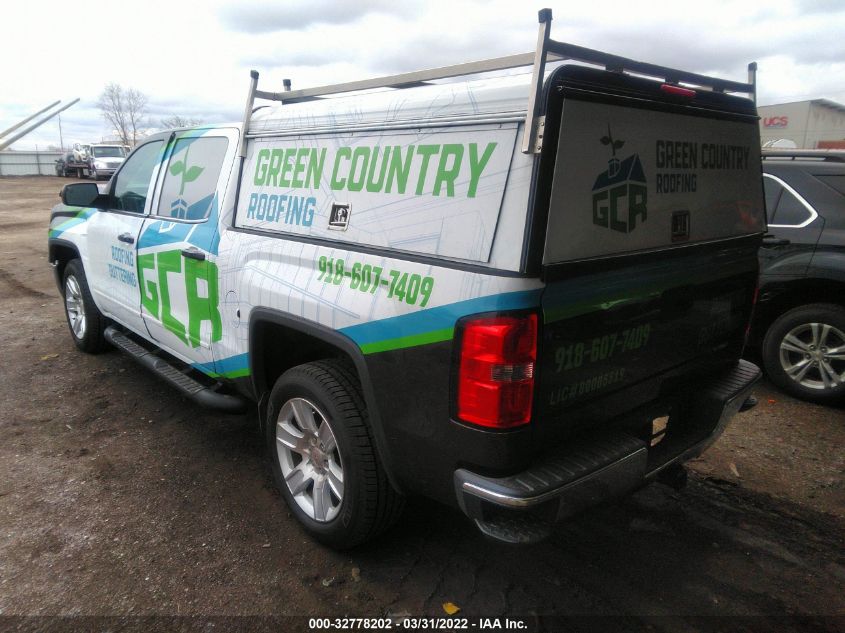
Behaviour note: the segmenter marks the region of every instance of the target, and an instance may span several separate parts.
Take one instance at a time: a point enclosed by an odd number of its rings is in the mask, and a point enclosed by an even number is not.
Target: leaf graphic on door
[[[188,166],[188,158],[189,146],[185,152],[185,156],[183,160],[172,163],[169,169],[171,175],[176,176],[181,175],[181,184],[179,194],[180,196],[184,194],[184,189],[186,184],[195,181],[205,169],[197,165]]]

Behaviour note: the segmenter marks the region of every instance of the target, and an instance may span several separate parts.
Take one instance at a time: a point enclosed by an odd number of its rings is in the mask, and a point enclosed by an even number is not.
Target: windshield
[[[118,146],[102,146],[98,147],[93,147],[92,152],[94,157],[102,158],[109,157],[124,157],[125,155],[123,148]]]

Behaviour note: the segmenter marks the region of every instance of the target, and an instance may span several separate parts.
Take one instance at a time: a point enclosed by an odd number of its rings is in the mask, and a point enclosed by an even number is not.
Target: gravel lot
[[[0,628],[92,621],[15,619],[8,616],[327,616],[444,615],[443,604],[452,601],[466,617],[520,616],[537,628],[554,630],[560,616],[616,616],[612,630],[634,629],[647,620],[654,631],[701,629],[702,622],[758,624],[767,630],[845,630],[845,410],[800,403],[764,384],[757,389],[760,406],[737,417],[726,435],[693,466],[689,486],[679,493],[656,483],[623,502],[595,509],[563,525],[549,541],[526,549],[487,543],[461,514],[424,500],[412,500],[402,521],[380,541],[342,555],[322,548],[301,532],[273,487],[254,415],[227,416],[200,409],[116,351],[95,357],[78,353],[71,342],[45,252],[49,211],[65,178],[0,178],[0,403]],[[280,620],[284,630],[307,626],[304,620]],[[744,620],[719,620],[709,616],[744,616]]]

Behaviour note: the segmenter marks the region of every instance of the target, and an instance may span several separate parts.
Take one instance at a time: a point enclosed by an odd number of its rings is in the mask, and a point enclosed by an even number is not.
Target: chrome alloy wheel
[[[74,275],[69,275],[66,280],[65,285],[65,305],[69,323],[74,336],[79,340],[83,339],[86,333],[86,324],[85,308],[81,289],[77,279]]]
[[[832,389],[845,383],[845,333],[829,324],[819,323],[805,323],[795,327],[784,336],[779,347],[779,357],[782,368],[790,378],[806,388],[821,390]]]
[[[302,398],[292,398],[283,405],[278,416],[276,426],[276,447],[282,474],[289,491],[300,508],[312,519],[319,522],[329,522],[337,516],[343,499],[344,489],[344,473],[337,442],[327,418],[315,405]]]

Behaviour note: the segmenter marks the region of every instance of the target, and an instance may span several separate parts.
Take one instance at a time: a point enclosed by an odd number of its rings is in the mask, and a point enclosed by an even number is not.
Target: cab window
[[[176,141],[165,175],[156,215],[174,219],[191,220],[205,220],[209,215],[212,208],[223,161],[228,147],[228,138],[207,136],[181,138]]]
[[[162,147],[162,141],[153,141],[138,148],[125,162],[115,177],[111,198],[111,207],[115,209],[135,213],[143,213],[153,172],[159,161]]]

